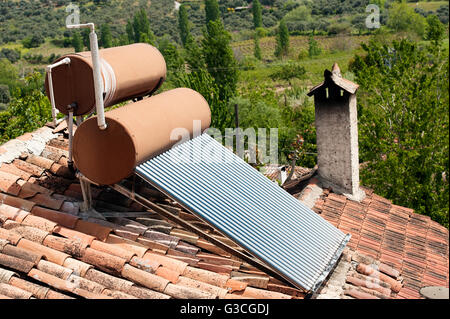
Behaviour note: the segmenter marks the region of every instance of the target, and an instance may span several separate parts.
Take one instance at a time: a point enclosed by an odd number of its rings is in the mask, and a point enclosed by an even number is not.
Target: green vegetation
[[[174,10],[173,2],[168,0],[124,0],[102,1],[79,0],[81,22],[96,22],[100,46],[104,48],[140,42],[154,44],[164,56],[168,71],[167,78],[160,91],[176,87],[190,87],[203,95],[211,107],[213,126],[222,130],[234,126],[234,104],[238,105],[241,128],[278,128],[279,163],[286,164],[295,158],[297,165],[312,167],[316,164],[316,148],[313,100],[306,95],[310,87],[323,81],[323,71],[335,62],[340,65],[343,76],[360,84],[358,95],[361,173],[362,183],[398,204],[408,206],[448,227],[448,48],[448,1],[417,2],[386,0],[227,0],[182,1],[178,12]],[[49,1],[8,0],[0,2],[0,143],[41,126],[51,118],[50,107],[43,89],[44,67],[63,54],[89,49],[89,30],[67,30],[64,25],[68,0]],[[380,8],[381,29],[368,29],[365,24],[366,17],[365,6],[375,2]]]
[[[449,55],[448,48],[442,49],[439,44],[422,45],[406,40],[396,41],[384,44],[374,40],[367,45],[363,45],[366,55],[356,57],[351,67],[361,88],[359,95],[359,118],[360,158],[364,163],[364,168],[361,173],[363,184],[373,187],[378,194],[392,199],[394,203],[413,208],[419,213],[430,216],[435,220],[448,227],[449,209],[449,161],[448,157],[449,151]]]
[[[287,56],[289,49],[289,35],[288,30],[286,24],[284,20],[281,20],[278,30],[276,40],[277,38],[277,44],[275,49],[275,53],[274,53],[276,57],[282,57]]]

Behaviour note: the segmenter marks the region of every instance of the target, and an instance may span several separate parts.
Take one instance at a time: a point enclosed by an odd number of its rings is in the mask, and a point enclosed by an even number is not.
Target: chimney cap
[[[346,91],[351,94],[355,94],[360,85],[353,82],[342,77],[340,69],[337,63],[335,62],[332,67],[332,72],[327,69],[324,72],[324,81],[318,85],[312,88],[307,95],[311,96],[317,93],[317,90],[323,87],[328,87],[331,85],[335,85]]]

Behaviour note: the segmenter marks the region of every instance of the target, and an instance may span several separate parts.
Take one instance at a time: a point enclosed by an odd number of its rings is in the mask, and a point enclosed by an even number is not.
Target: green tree
[[[168,36],[164,36],[158,43],[158,48],[162,55],[163,55],[166,62],[168,77],[172,78],[172,74],[180,71],[184,65],[184,62],[175,44],[170,40]]]
[[[132,21],[130,19],[127,21],[126,30],[127,37],[128,39],[128,43],[130,44],[135,42],[134,30]]]
[[[80,32],[74,32],[73,36],[72,37],[72,45],[75,50],[75,52],[79,52],[83,51],[84,46],[83,43],[82,39],[79,33]]]
[[[143,42],[148,43],[153,45],[154,44],[156,39],[155,36],[151,30],[149,20],[147,14],[144,9],[140,9],[135,15],[133,21],[133,26],[135,41],[136,43],[141,42]]]
[[[100,45],[104,48],[109,48],[113,46],[112,34],[111,33],[109,25],[106,23],[102,25],[100,29]]]
[[[190,88],[200,93],[205,98],[209,105],[211,110],[211,127],[217,128],[223,131],[226,127],[232,127],[233,123],[233,112],[230,111],[227,103],[219,98],[220,90],[216,83],[215,79],[204,69],[200,69],[189,73],[182,73],[174,79],[176,86]]]
[[[262,8],[260,3],[259,0],[253,0],[252,5],[253,20],[254,26],[255,29],[261,27],[262,27]]]
[[[85,48],[86,46],[89,51],[90,49],[90,36],[89,38],[90,30],[87,28],[86,28],[82,30],[81,33],[82,41]]]
[[[238,77],[237,64],[231,46],[230,47],[231,36],[225,29],[222,22],[219,20],[208,22],[208,31],[204,33],[204,37],[202,41],[202,52],[209,72],[215,80],[216,83],[219,89],[219,96],[220,100],[228,101],[233,96],[236,94],[236,89]]]
[[[32,36],[24,39],[22,42],[23,46],[26,48],[36,48],[40,46],[41,44],[45,42],[44,38],[39,34],[36,34]]]
[[[259,36],[257,32],[255,32],[254,37],[254,56],[259,60],[263,59],[262,58],[262,56],[261,49],[259,43]]]
[[[449,219],[449,89],[449,60],[448,51],[435,50],[430,46],[420,46],[416,43],[405,40],[384,45],[372,39],[367,45],[363,44],[365,56],[356,56],[350,67],[360,86],[358,97],[360,159],[364,164],[361,174],[363,184],[373,188],[377,193],[390,199],[396,204],[413,208],[419,213],[427,215],[436,221],[448,227]]]
[[[51,107],[48,99],[43,92],[43,75],[37,72],[27,76],[25,80],[26,84],[24,88],[15,90],[15,92],[7,110],[3,112],[0,112],[0,144],[14,138],[41,127],[51,120]]]
[[[422,16],[414,11],[414,9],[409,6],[404,2],[400,3],[394,3],[392,7],[389,11],[389,17],[387,23],[388,27],[392,29],[397,32],[406,31],[410,31],[414,32],[420,36],[423,36],[425,31],[426,25],[426,19]]]
[[[190,35],[187,40],[185,47],[184,54],[184,59],[188,65],[190,70],[192,71],[196,70],[205,69],[206,65],[203,54],[202,55],[202,50],[194,38]]]
[[[434,15],[429,15],[426,20],[427,22],[426,35],[426,39],[431,41],[435,44],[437,44],[443,39],[445,32],[445,27],[440,21],[438,17]]]
[[[220,18],[220,14],[219,7],[217,0],[205,0],[205,4],[206,22],[207,27],[209,23],[209,22],[218,20]]]
[[[178,18],[178,22],[179,26],[180,36],[183,46],[185,46],[188,38],[190,34],[189,26],[189,22],[186,7],[182,4],[179,9]]]
[[[312,57],[317,56],[321,54],[321,50],[319,46],[318,45],[317,41],[315,40],[313,36],[310,36],[309,38],[309,42],[308,51],[309,57]]]
[[[286,56],[288,54],[289,48],[289,33],[286,24],[284,20],[281,20],[277,31],[276,40],[275,56],[278,57]]]

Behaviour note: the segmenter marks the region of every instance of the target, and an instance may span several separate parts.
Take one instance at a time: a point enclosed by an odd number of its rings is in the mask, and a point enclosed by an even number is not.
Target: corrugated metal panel
[[[255,169],[246,163],[207,134],[203,134],[168,151],[136,167],[137,174],[164,192],[192,212],[218,229],[293,284],[308,291],[314,291],[332,268],[349,238],[343,233]]]

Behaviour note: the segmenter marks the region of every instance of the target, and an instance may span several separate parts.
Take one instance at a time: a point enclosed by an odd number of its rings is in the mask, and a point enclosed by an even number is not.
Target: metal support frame
[[[67,57],[51,65],[48,65],[46,68],[48,76],[48,80],[49,90],[50,100],[52,108],[52,113],[53,125],[57,126],[55,125],[57,124],[56,117],[58,113],[59,113],[56,107],[54,96],[53,82],[52,77],[52,70],[57,67],[61,65],[68,64],[72,61]]]

